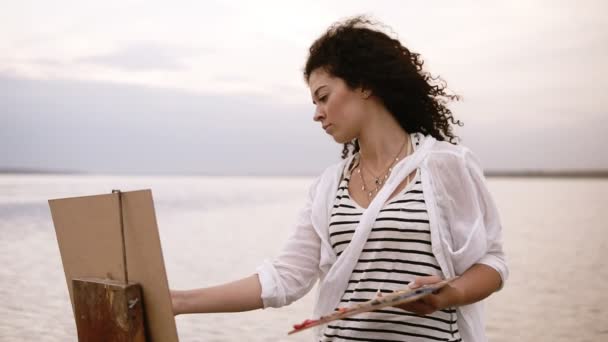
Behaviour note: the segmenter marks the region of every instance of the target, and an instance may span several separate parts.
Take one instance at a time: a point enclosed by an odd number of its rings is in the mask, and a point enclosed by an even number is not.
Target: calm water
[[[153,190],[160,232],[170,286],[179,289],[212,285],[250,275],[261,261],[274,255],[286,237],[306,194],[310,178],[112,177],[82,176],[5,176],[0,176],[0,311],[0,341],[76,341],[76,334],[66,285],[47,199],[106,193],[117,187],[123,191],[148,188]],[[532,179],[490,179],[489,185],[497,201],[505,228],[505,244],[512,274],[505,288],[487,301],[487,330],[491,341],[608,341],[608,200],[608,180]],[[284,308],[235,314],[208,314],[176,317],[181,341],[310,341],[308,333],[287,337],[286,333],[292,324],[310,316],[313,298],[309,295],[292,305]]]

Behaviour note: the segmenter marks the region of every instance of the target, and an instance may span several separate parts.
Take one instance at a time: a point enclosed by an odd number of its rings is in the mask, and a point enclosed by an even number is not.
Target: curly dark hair
[[[387,27],[364,16],[357,16],[334,24],[311,45],[304,70],[304,77],[307,83],[312,72],[318,68],[322,68],[332,76],[342,78],[351,89],[362,88],[370,91],[381,100],[389,112],[394,116],[405,131],[411,133],[419,132],[423,134],[429,134],[439,140],[456,144],[459,138],[453,134],[452,124],[462,126],[462,122],[455,119],[447,105],[450,101],[459,100],[459,96],[448,92],[446,83],[439,76],[435,77],[422,69],[424,62],[418,53],[412,52],[400,43],[400,41],[374,28],[378,26]],[[358,142],[356,138],[354,142],[345,143],[341,158],[346,158],[352,149],[353,154],[359,150]]]

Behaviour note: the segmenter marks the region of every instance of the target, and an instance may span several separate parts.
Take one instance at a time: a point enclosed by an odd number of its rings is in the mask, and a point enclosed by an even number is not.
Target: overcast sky
[[[458,131],[463,143],[477,153],[487,169],[571,169],[608,168],[608,95],[608,25],[604,17],[608,10],[607,1],[457,1],[380,1],[145,1],[141,0],[71,1],[0,1],[0,169],[15,168],[66,170],[106,173],[239,174],[315,174],[339,158],[340,148],[312,120],[314,108],[301,74],[309,45],[334,21],[357,14],[368,14],[390,26],[402,43],[423,56],[428,70],[442,76],[463,101],[452,106],[455,116],[466,124]]]

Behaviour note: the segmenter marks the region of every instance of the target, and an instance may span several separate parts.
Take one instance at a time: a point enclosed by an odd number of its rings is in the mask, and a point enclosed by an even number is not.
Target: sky
[[[301,73],[309,45],[335,21],[365,13],[387,25],[405,46],[422,55],[427,70],[447,81],[448,87],[464,99],[450,107],[464,125],[456,131],[462,143],[474,150],[487,170],[537,170],[608,169],[608,134],[608,25],[605,20],[608,1],[402,1],[142,1],[138,0],[74,1],[0,1],[0,168],[140,174],[300,175],[314,175],[338,160],[341,148],[312,119],[314,108]]]

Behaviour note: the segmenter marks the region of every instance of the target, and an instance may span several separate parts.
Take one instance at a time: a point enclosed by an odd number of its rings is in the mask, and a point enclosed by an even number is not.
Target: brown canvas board
[[[151,190],[140,190],[127,192],[48,200],[55,228],[68,288],[73,306],[72,278],[97,278],[110,279],[124,282],[126,275],[130,283],[140,283],[143,293],[146,327],[149,342],[167,342],[178,341],[176,326],[172,311],[169,290],[158,231]],[[122,229],[124,229],[124,247]]]

